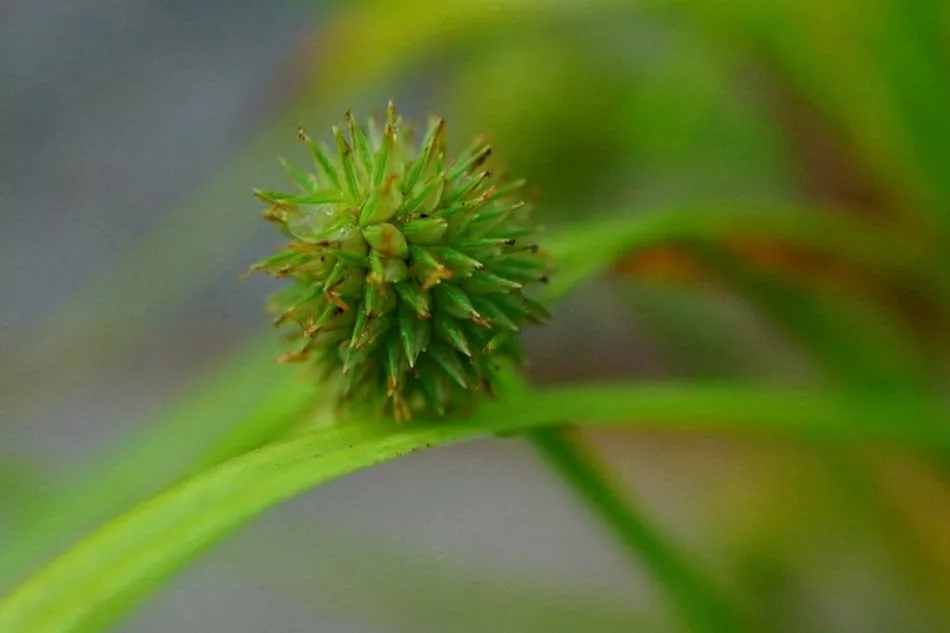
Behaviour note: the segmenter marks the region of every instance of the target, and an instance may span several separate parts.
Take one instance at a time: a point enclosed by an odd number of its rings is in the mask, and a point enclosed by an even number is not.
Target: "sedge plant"
[[[398,421],[409,420],[416,411],[438,416],[466,409],[481,393],[496,393],[501,364],[521,359],[517,333],[527,323],[541,323],[548,315],[544,307],[526,294],[531,286],[548,279],[550,264],[540,252],[525,202],[517,194],[525,181],[507,181],[492,173],[488,163],[493,148],[480,137],[453,159],[446,155],[444,119],[432,118],[420,144],[413,145],[410,128],[389,102],[384,123],[371,118],[367,130],[347,111],[348,139],[339,127],[333,127],[336,150],[331,152],[300,129],[299,135],[313,157],[315,172],[305,173],[284,160],[284,165],[299,191],[293,194],[257,190],[255,195],[269,205],[264,214],[290,240],[283,250],[252,267],[292,283],[270,300],[275,325],[290,325],[284,361],[310,361],[320,369],[320,378],[334,382],[338,401],[385,411]]]

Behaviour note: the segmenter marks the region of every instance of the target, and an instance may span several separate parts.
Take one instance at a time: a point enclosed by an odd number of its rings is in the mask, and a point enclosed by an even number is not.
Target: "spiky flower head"
[[[264,214],[290,241],[283,250],[251,268],[293,282],[271,300],[269,308],[276,316],[274,325],[290,325],[284,361],[312,361],[338,385],[339,399],[386,409],[398,420],[409,419],[414,412],[443,413],[470,405],[477,392],[494,393],[501,360],[521,361],[517,333],[526,322],[540,322],[547,316],[543,306],[525,295],[525,287],[546,279],[548,265],[534,240],[527,207],[518,194],[524,181],[507,182],[485,169],[492,148],[480,137],[451,162],[445,158],[444,120],[433,117],[420,144],[413,144],[411,130],[389,103],[383,123],[372,118],[365,130],[348,111],[345,117],[347,132],[333,126],[335,152],[315,142],[301,129],[298,134],[312,157],[316,173],[307,173],[282,161],[299,194],[255,190],[255,195],[269,206]]]

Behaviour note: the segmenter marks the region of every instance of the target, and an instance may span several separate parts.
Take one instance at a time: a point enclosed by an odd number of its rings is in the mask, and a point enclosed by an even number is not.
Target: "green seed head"
[[[517,194],[524,181],[506,182],[486,169],[491,147],[479,138],[453,160],[446,159],[443,119],[432,119],[421,142],[414,146],[410,133],[390,102],[384,122],[371,120],[365,131],[348,111],[345,117],[346,131],[333,127],[334,151],[312,140],[301,128],[299,135],[313,158],[315,173],[308,173],[282,161],[298,193],[254,191],[268,207],[263,215],[290,239],[286,248],[251,268],[292,282],[269,302],[277,325],[288,325],[286,361],[313,361],[327,377],[335,377],[340,401],[383,408],[399,421],[409,419],[415,411],[438,415],[470,406],[478,392],[494,393],[501,360],[518,360],[521,356],[517,333],[525,323],[545,320],[545,309],[525,295],[525,288],[547,279],[548,263],[538,251],[528,219],[528,208]]]

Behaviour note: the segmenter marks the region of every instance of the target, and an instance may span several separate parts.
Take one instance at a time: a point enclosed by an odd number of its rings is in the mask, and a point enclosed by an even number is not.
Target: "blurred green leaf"
[[[599,9],[625,6],[624,0],[589,0],[581,4],[570,0],[502,0],[489,3],[475,3],[464,0],[411,0],[397,4],[381,0],[347,3],[334,13],[320,28],[321,35],[327,39],[325,50],[344,51],[341,58],[334,54],[322,56],[314,70],[319,84],[350,89],[358,81],[366,84],[383,79],[422,59],[424,55],[444,48],[486,43],[484,35],[505,26],[519,29],[536,28],[548,20],[573,20]]]
[[[848,154],[870,181],[883,188],[894,213],[929,228],[934,220],[947,229],[950,185],[944,176],[950,166],[950,117],[950,88],[944,80],[948,67],[945,51],[946,27],[943,3],[932,0],[840,0],[831,4],[820,0],[781,0],[763,3],[756,0],[713,1],[691,0],[677,4],[721,42],[737,46],[764,63],[767,71],[774,72],[823,118],[831,122],[836,133],[835,141],[853,151]]]
[[[663,589],[672,610],[688,631],[717,633],[729,630],[738,633],[748,630],[743,614],[728,596],[690,558],[677,549],[622,490],[612,483],[612,479],[589,451],[561,428],[544,428],[531,430],[525,435],[538,454],[617,539],[634,562],[645,566]]]
[[[662,364],[678,379],[733,379],[753,375],[763,382],[795,378],[801,373],[804,363],[793,348],[772,336],[768,324],[763,324],[750,310],[746,310],[741,298],[733,298],[718,292],[698,292],[693,288],[681,285],[624,280],[615,282],[619,293],[626,299],[637,324],[662,351]]]
[[[882,307],[862,297],[843,297],[829,294],[821,289],[791,283],[759,272],[720,249],[702,248],[702,259],[722,275],[775,326],[801,346],[828,380],[870,388],[926,393],[934,388],[936,381],[935,369],[921,349],[910,329]],[[941,591],[945,584],[945,573],[940,568],[931,546],[911,536],[906,517],[875,481],[867,467],[854,451],[837,449],[822,451],[831,481],[840,492],[840,497],[862,524],[873,528],[885,541],[893,557],[902,564],[894,571],[916,586],[920,595]],[[932,456],[945,471],[948,457],[944,446],[923,449],[923,455]],[[928,420],[909,416],[905,423],[928,425]]]
[[[794,339],[817,361],[826,378],[880,388],[927,388],[932,380],[924,359],[910,338],[910,333],[880,306],[864,298],[830,293],[819,288],[796,284],[762,273],[725,250],[708,245],[696,245],[693,249],[709,267],[721,275],[772,324]]]
[[[585,278],[602,271],[628,251],[661,244],[673,244],[700,239],[715,243],[738,238],[767,238],[807,247],[862,266],[871,271],[944,290],[934,279],[933,261],[935,254],[907,239],[851,217],[804,210],[788,206],[697,206],[661,209],[632,216],[618,216],[567,228],[552,233],[544,242],[545,247],[557,252],[563,270],[552,281],[552,292],[559,293],[576,284],[579,278]]]
[[[388,423],[355,424],[319,430],[245,454],[179,485],[102,528],[35,576],[0,603],[0,631],[39,633],[69,630],[109,612],[110,604],[142,593],[201,550],[267,508],[309,488],[356,470],[419,450],[490,433],[511,432],[569,418],[583,423],[620,424],[635,428],[698,430],[780,432],[841,440],[849,438],[885,439],[919,445],[950,445],[947,409],[912,398],[871,393],[837,394],[779,391],[729,386],[654,385],[577,386],[523,395],[509,401],[485,405],[470,422],[398,427]],[[945,425],[922,432],[920,425],[901,424],[908,414],[934,419]]]

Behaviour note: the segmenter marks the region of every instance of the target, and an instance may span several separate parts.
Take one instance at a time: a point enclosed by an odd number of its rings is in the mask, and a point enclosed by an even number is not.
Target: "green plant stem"
[[[682,617],[689,631],[730,632],[743,631],[747,628],[737,610],[720,595],[718,589],[659,533],[652,527],[627,498],[612,485],[608,477],[589,454],[569,436],[565,428],[540,428],[527,433],[527,437],[541,457],[582,500],[587,506],[613,533],[628,554],[638,563],[646,566],[665,591],[672,607]]]

